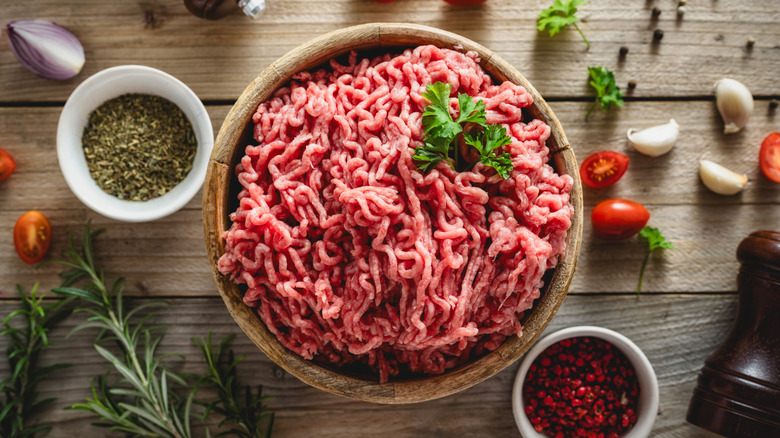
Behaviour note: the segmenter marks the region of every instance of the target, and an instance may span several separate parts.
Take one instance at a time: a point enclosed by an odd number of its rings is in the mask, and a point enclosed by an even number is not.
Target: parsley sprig
[[[594,108],[599,102],[602,110],[608,110],[613,103],[619,107],[623,107],[623,95],[615,83],[615,78],[613,72],[603,67],[587,67],[591,78],[590,85],[597,91],[597,96],[587,113],[585,119],[587,119]]]
[[[438,163],[445,161],[454,169],[459,170],[459,153],[454,146],[459,135],[461,135],[466,144],[474,148],[480,155],[479,161],[488,166],[493,167],[502,178],[508,178],[512,168],[511,155],[501,147],[511,144],[511,139],[502,125],[487,125],[486,120],[486,106],[481,100],[475,100],[465,93],[458,93],[458,100],[460,111],[456,121],[449,112],[450,85],[442,82],[436,82],[428,85],[422,96],[432,103],[424,109],[422,121],[425,134],[424,144],[416,149],[412,158],[423,172],[427,172],[436,167]],[[481,131],[472,133],[463,130],[466,123],[472,123],[481,127]]]
[[[652,253],[655,249],[662,248],[673,249],[674,245],[665,239],[658,228],[646,226],[639,232],[639,235],[647,240],[648,244],[648,248],[641,267],[638,283],[637,292],[637,296],[641,293],[643,277],[646,266]]]
[[[553,4],[547,9],[540,12],[537,24],[538,31],[542,31],[547,30],[551,37],[567,27],[569,25],[573,25],[585,42],[589,50],[590,45],[589,42],[581,30],[575,22],[581,21],[575,15],[577,12],[577,7],[585,4],[584,0],[555,0]]]

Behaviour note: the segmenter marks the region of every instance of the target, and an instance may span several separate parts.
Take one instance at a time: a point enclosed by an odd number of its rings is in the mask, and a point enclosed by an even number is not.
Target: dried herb
[[[45,424],[29,425],[30,416],[41,412],[42,408],[53,402],[54,398],[38,400],[37,386],[53,372],[70,364],[59,363],[43,367],[38,366],[38,358],[43,349],[50,345],[47,334],[51,328],[70,314],[70,309],[62,306],[64,301],[60,300],[47,304],[42,303],[43,296],[37,293],[37,283],[27,295],[18,285],[17,289],[23,308],[12,311],[3,321],[4,328],[0,335],[8,338],[7,356],[9,375],[0,382],[0,436],[10,438],[31,437],[52,427]],[[11,322],[18,319],[25,320],[23,325]]]
[[[82,136],[84,152],[91,176],[104,191],[120,199],[136,201],[143,201],[162,196],[183,180],[192,168],[197,145],[195,134],[190,122],[180,108],[162,97],[142,94],[126,94],[105,102],[92,112]]]

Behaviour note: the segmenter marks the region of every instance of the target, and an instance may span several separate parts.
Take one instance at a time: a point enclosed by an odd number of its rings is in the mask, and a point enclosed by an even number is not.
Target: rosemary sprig
[[[184,377],[168,370],[163,360],[170,355],[158,355],[156,349],[162,339],[162,334],[156,334],[162,327],[145,325],[153,314],[146,314],[134,325],[129,319],[144,309],[161,304],[152,302],[138,306],[128,312],[122,295],[123,285],[121,277],[109,289],[102,273],[95,268],[92,239],[103,230],[92,231],[87,222],[79,252],[72,238],[64,260],[56,261],[71,268],[59,275],[64,279],[62,287],[54,289],[56,293],[80,299],[90,306],[80,310],[92,315],[78,329],[92,327],[102,329],[94,345],[98,353],[112,364],[121,377],[117,382],[109,383],[109,373],[92,380],[92,397],[72,408],[87,411],[99,416],[103,422],[94,424],[139,437],[191,438],[191,409],[199,386],[206,383],[217,388],[219,400],[197,403],[205,407],[204,420],[213,412],[222,416],[219,428],[229,424],[231,429],[215,435],[257,438],[269,438],[274,417],[261,403],[269,398],[261,396],[261,388],[254,399],[251,390],[247,387],[242,401],[236,375],[236,366],[243,357],[235,358],[233,352],[226,347],[232,336],[222,340],[215,349],[212,344],[211,335],[199,342],[193,338],[206,359],[208,370],[197,381],[187,397],[183,396],[186,383]],[[115,341],[120,351],[118,356],[101,345],[108,340]],[[72,287],[78,282],[85,279],[90,282],[83,288]],[[227,354],[227,367],[223,367],[223,358]],[[210,431],[206,429],[206,436],[210,438]]]
[[[72,364],[60,363],[44,367],[38,367],[38,359],[42,350],[50,345],[47,333],[57,324],[70,314],[71,310],[63,307],[64,300],[58,300],[46,305],[42,303],[43,296],[37,294],[37,283],[27,295],[18,285],[17,290],[22,302],[22,308],[11,312],[3,321],[4,328],[0,335],[8,338],[9,343],[7,353],[10,375],[0,382],[0,436],[10,438],[31,437],[40,432],[51,429],[50,425],[42,424],[30,427],[28,421],[32,415],[40,412],[42,408],[53,402],[57,398],[49,398],[38,401],[37,385],[56,370],[70,366]],[[20,318],[25,321],[22,327],[12,321]]]
[[[78,310],[92,315],[76,329],[97,328],[101,330],[94,344],[96,351],[111,364],[121,377],[116,383],[109,385],[107,375],[97,378],[92,385],[93,397],[71,408],[93,412],[106,422],[95,424],[135,436],[177,438],[191,438],[190,413],[193,398],[180,396],[175,385],[187,385],[183,378],[167,369],[164,362],[166,355],[158,355],[156,350],[163,336],[155,333],[162,327],[145,325],[152,314],[147,314],[134,325],[131,321],[132,316],[149,307],[162,304],[152,302],[127,310],[122,296],[123,279],[119,279],[109,287],[105,281],[103,273],[97,270],[94,263],[92,239],[103,230],[92,232],[88,223],[84,232],[81,252],[77,250],[71,236],[70,248],[65,252],[66,259],[57,262],[72,268],[60,274],[64,281],[63,286],[52,290],[56,293],[78,299],[89,306]],[[107,341],[115,341],[121,354],[116,355],[101,345]],[[87,285],[81,288],[72,286],[81,279],[88,279]]]
[[[209,332],[208,337],[200,340],[192,338],[193,342],[198,345],[207,363],[208,369],[198,382],[192,394],[196,394],[202,382],[216,388],[219,399],[211,402],[195,402],[205,407],[202,417],[204,422],[211,412],[219,414],[225,418],[218,424],[221,429],[225,424],[232,424],[232,428],[227,431],[221,432],[214,437],[229,436],[236,436],[242,438],[270,438],[275,414],[266,411],[263,402],[271,397],[262,397],[262,386],[258,387],[257,393],[254,397],[248,384],[244,389],[244,396],[241,398],[241,387],[238,382],[236,372],[236,366],[245,356],[235,357],[233,351],[227,349],[227,345],[236,335],[230,335],[224,338],[215,348],[212,343],[212,332]]]

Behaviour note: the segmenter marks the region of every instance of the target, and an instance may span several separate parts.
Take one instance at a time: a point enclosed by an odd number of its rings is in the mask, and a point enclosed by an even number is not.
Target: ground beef
[[[360,60],[353,52],[343,65],[332,60],[328,69],[300,73],[259,107],[254,115],[256,145],[248,145],[235,173],[242,187],[237,211],[231,214],[232,226],[223,236],[226,250],[219,262],[219,270],[247,288],[244,298],[284,346],[307,359],[314,359],[339,366],[359,360],[377,372],[381,382],[404,371],[438,374],[498,346],[510,335],[521,334],[520,318],[539,295],[544,272],[555,266],[563,252],[573,210],[569,200],[573,182],[568,175],[558,175],[548,164],[550,127],[541,120],[523,121],[522,108],[532,105],[532,97],[524,88],[507,82],[496,86],[478,64],[476,54],[423,46],[395,55]],[[514,170],[506,181],[479,162],[468,172],[456,172],[443,162],[427,174],[420,172],[411,157],[424,138],[421,114],[428,102],[420,95],[428,84],[438,81],[450,83],[454,97],[460,92],[484,100],[489,124],[503,124],[513,141],[503,149],[511,153]],[[458,114],[457,98],[450,100],[451,114]]]

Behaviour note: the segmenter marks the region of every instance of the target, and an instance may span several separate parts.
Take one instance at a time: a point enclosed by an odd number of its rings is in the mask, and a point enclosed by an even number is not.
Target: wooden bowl
[[[414,24],[371,23],[331,32],[300,46],[273,63],[250,84],[235,104],[220,129],[211,158],[204,188],[203,216],[207,251],[220,293],[230,313],[241,328],[263,352],[282,368],[312,386],[340,395],[371,402],[391,404],[412,403],[443,397],[470,387],[496,374],[522,356],[536,340],[554,316],[564,299],[573,276],[580,245],[582,226],[582,192],[576,160],[557,118],[531,84],[513,67],[486,48],[461,36],[434,28]],[[575,182],[571,197],[574,212],[571,228],[566,239],[567,248],[557,267],[548,275],[540,297],[525,315],[523,335],[510,337],[496,350],[440,375],[425,377],[397,377],[386,383],[379,383],[375,376],[361,375],[308,361],[286,349],[266,327],[252,309],[243,303],[241,290],[227,277],[218,272],[217,263],[224,251],[222,233],[230,227],[230,206],[236,205],[237,182],[234,171],[245,146],[251,141],[252,127],[251,118],[257,107],[300,71],[311,69],[351,50],[373,51],[382,50],[396,51],[425,44],[478,53],[481,65],[495,80],[507,80],[525,87],[535,100],[528,112],[535,118],[541,118],[551,126],[552,132],[547,144],[552,153],[552,164],[558,172],[571,175]]]

